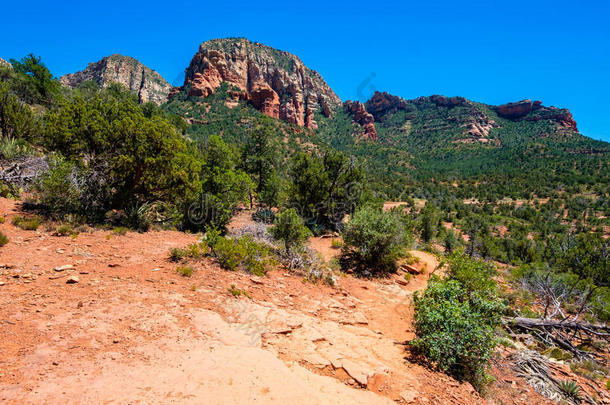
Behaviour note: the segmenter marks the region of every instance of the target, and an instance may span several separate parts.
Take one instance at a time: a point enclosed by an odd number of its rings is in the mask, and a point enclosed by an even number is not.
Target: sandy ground
[[[169,249],[195,242],[198,236],[168,231],[118,236],[102,230],[79,234],[76,238],[52,236],[41,227],[39,231],[23,231],[10,224],[10,218],[20,211],[16,202],[0,198],[0,215],[7,214],[7,221],[0,228],[11,240],[0,252],[0,402],[12,404],[46,403],[51,404],[144,403],[243,404],[247,403],[334,404],[472,404],[485,402],[470,386],[421,365],[409,357],[404,342],[414,337],[411,300],[414,291],[425,288],[429,275],[438,263],[434,256],[423,252],[412,252],[428,270],[405,284],[403,274],[380,280],[364,280],[343,274],[336,288],[304,282],[302,278],[277,268],[261,279],[245,273],[224,271],[209,259],[189,263],[195,270],[191,277],[181,277],[175,270],[177,265],[167,259]],[[492,403],[521,404],[545,403],[522,382],[509,374],[510,390],[501,389]],[[248,292],[249,297],[234,297],[227,290],[232,286]]]

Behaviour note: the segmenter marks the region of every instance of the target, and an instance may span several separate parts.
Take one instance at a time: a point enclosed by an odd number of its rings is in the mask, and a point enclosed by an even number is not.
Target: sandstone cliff
[[[137,94],[139,101],[143,103],[151,101],[159,105],[166,101],[169,93],[172,87],[160,74],[147,67],[135,59],[130,57],[114,54],[94,63],[90,63],[86,69],[72,74],[68,74],[60,78],[60,82],[65,85],[72,87],[76,87],[80,84],[86,81],[94,81],[101,87],[106,87],[111,83],[116,82],[121,84],[133,93]]]
[[[329,118],[333,110],[341,105],[341,101],[318,73],[306,67],[297,56],[242,38],[230,38],[207,41],[202,44],[186,70],[184,88],[189,90],[189,96],[206,97],[212,94],[224,81],[240,89],[234,97],[249,101],[258,110],[271,117],[281,119],[300,126],[317,129],[314,113],[318,112]]]

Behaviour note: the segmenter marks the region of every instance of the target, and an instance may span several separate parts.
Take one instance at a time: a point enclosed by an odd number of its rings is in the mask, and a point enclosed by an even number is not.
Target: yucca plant
[[[580,388],[576,382],[568,380],[567,380],[559,382],[559,386],[560,390],[568,397],[574,399],[574,400],[578,400],[580,396]]]

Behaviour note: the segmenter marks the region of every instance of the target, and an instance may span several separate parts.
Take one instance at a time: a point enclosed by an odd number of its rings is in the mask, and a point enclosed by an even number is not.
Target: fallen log
[[[562,320],[543,319],[519,317],[510,318],[506,317],[501,320],[507,328],[516,327],[527,330],[546,344],[550,345],[554,345],[573,354],[577,358],[598,358],[605,363],[605,359],[597,353],[581,350],[577,342],[581,342],[592,337],[610,340],[610,326],[603,324],[593,324],[585,322],[570,321],[566,319]]]
[[[610,326],[601,324],[593,324],[585,322],[577,322],[573,321],[540,319],[534,318],[517,317],[513,318],[506,318],[502,321],[526,328],[545,328],[575,331],[581,331],[595,336],[609,338],[610,336]]]

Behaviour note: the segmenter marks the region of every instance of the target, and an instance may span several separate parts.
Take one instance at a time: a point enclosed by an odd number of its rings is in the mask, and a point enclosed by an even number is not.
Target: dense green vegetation
[[[56,214],[79,213],[91,220],[101,220],[108,210],[125,210],[132,207],[137,209],[144,204],[160,201],[178,206],[201,189],[198,176],[201,166],[193,146],[183,140],[180,134],[166,119],[157,115],[147,118],[137,102],[118,89],[112,88],[88,98],[77,96],[60,102],[44,115],[42,145],[58,154],[59,158],[39,184],[41,202]],[[57,193],[65,189],[65,194]]]
[[[298,152],[291,157],[288,173],[290,184],[288,190],[288,205],[296,209],[305,220],[307,226],[315,232],[331,229],[339,229],[346,214],[351,213],[367,198],[364,180],[364,174],[357,164],[341,153],[329,150],[322,154]]]

